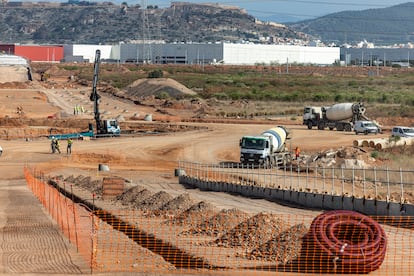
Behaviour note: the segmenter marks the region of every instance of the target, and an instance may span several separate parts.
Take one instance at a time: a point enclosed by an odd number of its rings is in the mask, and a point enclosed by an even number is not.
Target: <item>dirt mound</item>
[[[142,210],[157,210],[172,199],[171,195],[164,191],[160,191],[149,197],[145,199],[140,202],[135,204],[135,207]]]
[[[167,202],[167,203],[160,207],[161,212],[162,211],[171,211],[178,212],[186,210],[191,207],[194,203],[193,199],[192,199],[188,193],[186,193],[178,196]]]
[[[165,78],[154,78],[152,79],[140,79],[136,81],[130,85],[125,89],[127,95],[138,98],[142,97],[153,96],[160,96],[167,95],[173,98],[182,98],[187,95],[196,95],[195,92],[176,81],[171,79]]]
[[[136,206],[140,206],[141,202],[152,196],[153,194],[152,192],[146,189],[144,189],[135,194],[136,195],[132,202],[133,205]]]
[[[13,83],[17,86],[19,86],[15,83],[24,82],[25,82],[29,80],[27,67],[20,65],[14,65],[6,66],[2,65],[4,66],[0,66],[0,83]]]
[[[282,220],[274,215],[265,213],[260,213],[241,223],[214,241],[218,246],[229,247],[240,247],[253,249],[270,240],[278,235],[288,227],[287,223]]]
[[[195,227],[187,231],[180,233],[183,234],[203,234],[211,236],[219,236],[229,231],[235,227],[243,221],[247,219],[248,214],[244,212],[237,209],[223,209],[216,215],[206,220],[199,224]]]
[[[263,260],[276,262],[279,264],[285,264],[289,262],[298,258],[302,247],[302,239],[308,231],[307,227],[303,224],[299,224],[291,227],[288,230],[284,231],[278,236],[273,238],[265,243],[254,249],[248,254],[247,258],[254,260]]]
[[[210,217],[213,216],[216,211],[216,208],[211,204],[207,202],[202,201],[198,203],[193,205],[188,209],[185,211],[181,213],[176,217],[168,221],[167,222],[167,223],[171,223],[177,225],[187,225],[190,227],[194,227]]]
[[[138,185],[128,189],[120,195],[115,198],[120,201],[123,205],[127,205],[133,202],[138,195],[146,188],[143,187]]]

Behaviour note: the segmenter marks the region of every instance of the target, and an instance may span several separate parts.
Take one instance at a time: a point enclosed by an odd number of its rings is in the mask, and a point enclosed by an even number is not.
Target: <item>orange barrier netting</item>
[[[93,232],[93,219],[91,213],[63,195],[54,187],[33,176],[29,169],[25,167],[24,172],[25,178],[28,185],[38,199],[57,223],[63,233],[77,248],[79,252],[90,265],[94,268],[93,251],[94,244],[92,232]]]
[[[163,206],[148,205],[134,210],[132,205],[119,205],[117,210],[93,210],[93,217],[86,209],[80,214],[81,205],[71,203],[58,193],[56,189],[35,178],[27,171],[26,178],[29,186],[59,224],[65,234],[72,240],[77,237],[77,246],[84,246],[82,253],[91,256],[91,263],[95,272],[141,272],[167,274],[204,273],[243,273],[268,271],[280,276],[289,271],[291,275],[316,274],[337,274],[404,275],[414,275],[414,237],[412,217],[368,217],[355,212],[345,211],[319,212],[319,214],[298,211],[291,214],[282,214],[269,212],[253,214],[234,209],[225,209],[219,210],[206,202],[193,202],[185,208],[174,198],[169,201],[169,211]],[[81,222],[87,217],[88,221]],[[73,219],[73,223],[67,222]]]

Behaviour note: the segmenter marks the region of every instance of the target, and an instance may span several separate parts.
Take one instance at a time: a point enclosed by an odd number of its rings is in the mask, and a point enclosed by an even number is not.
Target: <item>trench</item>
[[[107,211],[104,210],[94,205],[93,203],[86,201],[62,188],[54,181],[49,181],[49,184],[53,186],[63,195],[70,199],[75,203],[85,205],[91,210],[94,215],[111,226],[115,230],[124,234],[139,245],[149,250],[158,255],[162,256],[165,260],[173,265],[177,268],[184,269],[199,269],[203,268],[208,269],[222,269],[225,267],[219,267],[211,265],[203,258],[192,255],[170,243],[156,237],[152,234],[142,230],[137,227],[126,222]]]

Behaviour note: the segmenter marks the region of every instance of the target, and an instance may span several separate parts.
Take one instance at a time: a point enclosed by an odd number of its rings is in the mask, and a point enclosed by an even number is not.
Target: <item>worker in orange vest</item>
[[[295,149],[295,159],[298,160],[300,155],[300,148],[297,146]]]

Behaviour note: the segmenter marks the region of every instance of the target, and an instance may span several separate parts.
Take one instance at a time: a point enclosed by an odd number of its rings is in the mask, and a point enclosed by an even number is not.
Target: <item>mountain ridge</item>
[[[414,13],[414,2],[408,2],[386,8],[370,9],[359,11],[344,11],[323,16],[315,19],[311,19],[293,23],[285,24],[296,31],[305,33],[313,37],[315,37],[326,43],[334,43],[339,45],[347,43],[354,44],[366,40],[374,43],[378,45],[388,45],[406,43],[414,40],[414,34],[412,31],[414,28],[414,19],[412,16]]]

